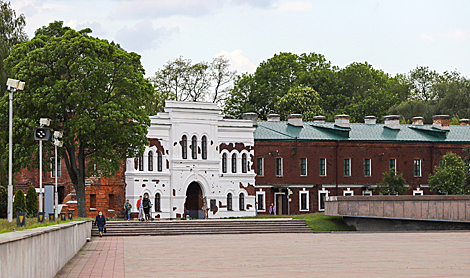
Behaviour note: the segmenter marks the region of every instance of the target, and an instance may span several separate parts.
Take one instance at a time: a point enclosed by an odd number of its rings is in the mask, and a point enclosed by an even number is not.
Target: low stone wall
[[[325,215],[338,216],[365,217],[386,218],[424,220],[459,221],[470,221],[470,195],[432,195],[416,196],[405,195],[401,196],[345,196],[331,197],[325,204]]]
[[[31,229],[15,232],[0,234],[0,277],[43,277],[47,278],[54,277],[67,262],[72,259],[91,236],[92,221],[76,221],[50,226]]]

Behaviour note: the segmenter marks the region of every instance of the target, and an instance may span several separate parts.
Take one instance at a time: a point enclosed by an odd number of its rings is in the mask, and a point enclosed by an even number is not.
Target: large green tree
[[[140,62],[140,56],[134,52],[128,53],[115,43],[90,36],[91,29],[77,31],[63,26],[63,22],[57,21],[37,30],[33,39],[15,46],[6,60],[7,65],[12,68],[12,76],[26,83],[25,90],[16,92],[14,99],[14,146],[15,168],[31,165],[31,158],[37,161],[37,153],[38,143],[33,140],[32,134],[40,118],[51,118],[51,129],[64,131],[63,147],[58,149],[60,156],[64,158],[68,173],[74,185],[78,203],[78,216],[86,217],[85,186],[85,177],[94,174],[110,176],[120,169],[122,160],[128,157],[134,157],[143,152],[144,147],[149,142],[146,138],[149,119],[143,107],[153,89],[150,82],[144,78],[144,70]],[[44,146],[46,155],[52,155],[52,144],[45,142]],[[8,98],[4,96],[0,102],[2,113],[6,110]],[[4,117],[1,122],[6,122]]]
[[[320,106],[320,98],[319,94],[309,87],[300,85],[301,86],[292,87],[287,94],[282,97],[278,97],[278,100],[275,104],[275,112],[279,111],[282,120],[287,120],[287,116],[290,114],[303,114],[303,118],[305,121],[309,121],[313,120],[313,117],[317,115],[322,115],[323,111]]]
[[[434,175],[430,174],[429,179],[429,183],[430,189],[434,192],[438,194],[446,194],[453,195],[470,194],[470,188],[467,184],[466,179],[467,168],[464,162],[461,157],[449,151],[442,159],[440,166],[436,166],[435,173]]]

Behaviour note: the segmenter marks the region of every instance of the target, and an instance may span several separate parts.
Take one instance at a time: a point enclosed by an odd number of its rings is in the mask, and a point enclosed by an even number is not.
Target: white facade
[[[255,216],[255,195],[248,195],[247,189],[252,188],[254,193],[255,174],[252,168],[252,158],[254,151],[253,122],[249,120],[242,120],[224,119],[215,103],[166,101],[165,111],[155,116],[150,117],[151,123],[148,132],[150,146],[146,147],[143,157],[127,159],[126,175],[126,197],[133,206],[132,212],[137,212],[136,203],[139,197],[148,194],[153,206],[150,210],[153,218],[174,218],[185,217],[189,210],[192,217],[203,218],[205,207],[207,218],[217,218],[235,216]],[[222,158],[224,154],[227,158],[223,169]],[[198,147],[194,149],[192,143],[195,138]],[[186,135],[187,143],[185,149],[183,139]],[[236,167],[232,168],[232,159]],[[184,148],[187,152],[184,159]],[[200,188],[200,192],[194,191]]]

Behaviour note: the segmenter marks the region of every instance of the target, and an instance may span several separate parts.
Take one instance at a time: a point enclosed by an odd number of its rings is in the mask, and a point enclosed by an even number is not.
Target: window
[[[421,175],[421,160],[417,159],[415,159],[414,162],[414,176],[416,177],[420,177]]]
[[[232,195],[233,194],[229,193],[227,195],[227,209],[228,211],[232,211],[233,210],[232,207]]]
[[[276,176],[281,176],[283,175],[283,171],[282,158],[276,158]]]
[[[239,209],[240,211],[244,211],[245,210],[244,205],[244,193],[240,193],[239,196]]]
[[[216,199],[210,199],[210,210],[211,212],[215,212],[217,210]]]
[[[207,159],[207,138],[208,137],[204,136],[202,138],[202,159],[205,160]]]
[[[302,176],[306,176],[307,174],[307,159],[305,158],[300,158],[300,175]]]
[[[364,159],[364,176],[371,176],[371,159]]]
[[[188,136],[184,135],[183,134],[181,143],[182,149],[182,157],[183,159],[187,159],[187,137]]]
[[[231,164],[232,168],[232,173],[236,173],[237,171],[237,156],[234,152],[234,154],[232,154]]]
[[[194,134],[194,136],[192,136],[191,143],[191,147],[192,159],[197,159],[197,138]]]
[[[153,171],[153,152],[151,151],[149,151],[148,156],[148,171]]]
[[[114,194],[110,194],[109,193],[108,198],[109,196],[108,201],[109,199],[108,204],[108,208],[110,209],[114,209],[115,207],[115,196]]]
[[[139,171],[144,171],[143,155],[141,155],[138,160],[138,166],[139,164],[138,168],[139,166]]]
[[[258,192],[256,193],[257,199],[257,210],[260,211],[265,211],[265,203],[264,199],[265,193],[263,192]]]
[[[227,153],[223,153],[222,156],[222,173],[227,173]]]
[[[160,173],[162,170],[162,152],[158,151],[160,152],[157,152],[157,169]]]
[[[348,187],[346,191],[343,191],[343,196],[354,196],[354,191],[353,191],[349,188]]]
[[[320,176],[326,176],[326,158],[320,158]]]
[[[155,212],[161,212],[161,198],[160,193],[156,193],[155,196]]]
[[[96,208],[96,194],[90,194],[90,208]]]
[[[57,177],[61,177],[61,161],[59,157],[57,160],[58,164],[57,162]],[[52,171],[51,172],[51,177],[55,177],[55,158],[52,159],[51,167]]]
[[[244,153],[242,155],[242,173],[247,173],[247,155],[248,154]]]
[[[395,175],[396,173],[396,159],[390,159],[389,164],[389,169],[395,169]]]
[[[309,209],[309,204],[308,200],[309,192],[304,189],[305,190],[301,191],[299,196],[300,200],[300,211],[308,211]]]
[[[324,211],[325,209],[325,201],[327,200],[329,192],[325,189],[323,187],[321,191],[319,191],[318,199],[319,197],[319,211]]]
[[[263,176],[264,174],[264,159],[262,158],[257,158],[257,173],[259,176]]]
[[[352,160],[348,159],[344,159],[344,176],[349,176],[351,175],[350,170],[350,161]]]

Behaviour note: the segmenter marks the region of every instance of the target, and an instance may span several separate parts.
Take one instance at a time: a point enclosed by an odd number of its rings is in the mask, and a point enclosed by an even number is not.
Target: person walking
[[[106,224],[106,220],[104,214],[103,216],[102,211],[99,211],[99,214],[96,216],[95,223],[98,226],[100,237],[102,237],[102,234]]]
[[[147,193],[146,195],[145,193],[144,198],[142,202],[143,204],[143,209],[145,214],[145,218],[146,222],[150,221],[150,211],[151,205],[150,198],[149,200]]]
[[[271,203],[269,211],[269,214],[274,215],[276,214],[276,208],[273,203]]]
[[[127,199],[126,203],[124,205],[125,212],[125,216],[128,222],[130,219],[130,214],[132,206],[129,202],[129,199]]]
[[[137,207],[139,212],[139,216],[138,217],[139,221],[143,221],[144,219],[144,212],[143,207],[142,196],[140,196],[136,206]]]

